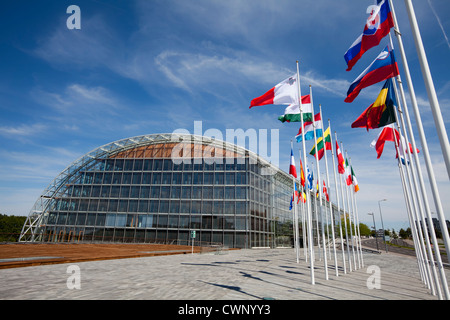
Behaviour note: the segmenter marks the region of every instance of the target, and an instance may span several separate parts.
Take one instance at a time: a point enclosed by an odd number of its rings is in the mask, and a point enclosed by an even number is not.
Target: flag
[[[302,162],[300,158],[300,176],[301,184],[304,189],[305,186],[305,178]]]
[[[324,179],[323,182],[323,193],[325,194],[327,202],[328,201],[331,201],[329,200],[329,196],[328,194],[326,185]]]
[[[350,86],[348,90],[346,99],[344,101],[348,103],[352,102],[358,95],[361,90],[376,83],[380,82],[389,78],[397,76],[399,73],[398,66],[394,54],[394,50],[389,50],[388,45],[377,57],[353,82]]]
[[[289,210],[292,210],[293,206],[293,202],[295,201],[295,198],[297,198],[297,204],[298,204],[300,200],[299,193],[297,189],[297,184],[295,184],[295,187],[293,196],[291,198]]]
[[[390,141],[394,142],[394,131],[398,142],[399,132],[393,127],[393,123],[392,125],[385,126],[380,132],[377,138],[373,140],[370,146],[376,149],[377,155],[377,159],[381,157],[384,147],[385,141]]]
[[[305,141],[310,140],[314,138],[314,127],[316,131],[316,137],[322,136],[322,126],[321,115],[322,114],[318,113],[314,116],[314,123],[311,121],[306,121],[304,122],[304,126],[305,130],[304,131]],[[300,127],[299,131],[295,138],[296,138],[297,142],[301,142],[302,140],[302,128]]]
[[[291,150],[291,154],[290,163],[289,174],[290,174],[296,178],[297,178],[297,175],[296,170],[294,157],[292,147]]]
[[[395,114],[394,110],[395,102],[395,94],[393,88],[392,80],[391,78],[386,81],[375,102],[368,107],[351,126],[353,128],[364,127],[368,130],[382,127],[395,122]]]
[[[298,99],[297,102],[289,105],[285,109],[284,115],[277,117],[282,122],[301,122],[300,115],[300,109],[298,103]],[[312,112],[312,107],[310,97],[310,95],[302,96],[302,106],[303,120],[304,122],[308,121],[312,122],[313,115]]]
[[[342,154],[337,141],[336,142],[336,151],[338,162],[338,171],[340,174],[344,174],[345,172],[345,161]]]
[[[350,71],[352,68],[366,51],[378,45],[383,38],[389,33],[391,28],[394,27],[393,17],[388,0],[379,1],[378,6],[373,6],[370,17],[368,18],[363,32],[354,42],[344,55],[347,65],[347,71]]]
[[[346,182],[348,186],[352,184],[353,180],[352,182],[352,176],[350,168],[348,164],[348,160],[346,158],[345,160],[345,172]]]
[[[253,99],[250,104],[250,108],[257,106],[268,105],[272,104],[275,105],[285,105],[298,104],[298,95],[297,74],[286,79],[271,89],[261,96]]]
[[[311,190],[313,187],[313,174],[309,169],[308,165],[306,163],[307,176],[308,184],[308,188]]]
[[[304,191],[302,191],[301,195],[301,199],[300,199],[302,203],[306,203],[306,195]]]
[[[384,149],[384,145],[386,141],[390,141],[395,142],[394,137],[397,141],[397,145],[399,146],[401,159],[403,159],[402,162],[404,162],[404,152],[408,152],[407,150],[406,141],[404,137],[393,127],[393,124],[386,126],[380,132],[377,138],[372,141],[370,146],[376,149],[377,154],[377,158],[380,158]],[[413,154],[413,149],[411,143],[409,143],[409,152]],[[419,149],[416,148],[416,152],[419,153]],[[400,155],[396,154],[396,158]]]
[[[316,188],[316,198],[319,198],[319,184],[317,179]]]
[[[331,144],[330,127],[324,132],[324,137],[319,137],[317,140],[317,144],[313,146],[312,151],[311,149],[310,154],[316,157],[316,153],[318,155],[318,159],[321,160],[325,152],[325,150],[331,150]]]
[[[359,186],[357,181],[356,176],[354,173],[352,166],[351,169],[352,183],[354,187],[354,191],[355,193],[359,191]]]

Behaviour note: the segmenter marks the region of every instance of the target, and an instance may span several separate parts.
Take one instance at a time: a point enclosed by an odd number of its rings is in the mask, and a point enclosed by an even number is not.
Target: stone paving
[[[315,285],[311,284],[310,269],[302,254],[297,264],[293,249],[248,249],[242,250],[227,251],[222,254],[186,254],[100,261],[82,262],[74,264],[78,269],[80,288],[69,289],[68,285],[78,282],[72,281],[77,273],[72,273],[68,264],[47,265],[0,270],[0,299],[26,299],[113,300],[253,300],[265,299],[286,300],[437,300],[420,280],[416,258],[392,254],[377,254],[363,253],[364,266],[354,271],[344,274],[340,254],[338,258],[340,276],[336,277],[334,269],[329,268],[329,280],[325,280],[323,261],[315,260]],[[367,283],[374,283],[370,266],[377,266],[379,271],[380,288],[369,289]],[[329,266],[333,266],[334,259],[328,261]],[[449,270],[445,270],[449,280]]]

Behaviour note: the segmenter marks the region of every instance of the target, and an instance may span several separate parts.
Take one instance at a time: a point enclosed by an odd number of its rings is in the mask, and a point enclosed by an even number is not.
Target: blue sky
[[[0,18],[0,213],[26,216],[36,200],[49,183],[66,167],[84,154],[104,144],[127,137],[185,129],[193,133],[195,121],[202,121],[203,132],[209,129],[217,129],[225,135],[226,129],[279,129],[279,164],[283,170],[288,171],[291,140],[298,130],[298,123],[280,123],[276,118],[283,113],[284,106],[267,106],[248,109],[250,101],[297,71],[295,61],[300,59],[300,75],[303,95],[312,87],[315,107],[322,105],[324,119],[329,119],[351,160],[361,188],[357,195],[360,221],[372,226],[372,218],[366,214],[374,211],[379,225],[378,199],[389,199],[381,203],[385,228],[409,227],[393,146],[389,142],[381,159],[369,145],[379,132],[350,128],[351,123],[373,102],[383,83],[364,89],[351,105],[343,102],[349,85],[372,61],[387,44],[386,38],[378,47],[367,52],[350,73],[345,71],[344,53],[362,31],[367,17],[366,10],[374,1],[290,0],[223,0],[59,1],[18,1],[3,3]],[[448,38],[450,31],[450,3],[446,0],[413,1],[446,127],[450,118],[450,46]],[[450,187],[403,1],[394,1],[436,175],[445,212],[450,210]],[[81,10],[81,30],[69,30],[66,26],[67,6],[77,4]],[[412,112],[410,108],[417,144],[421,148]],[[294,143],[296,160],[300,144]],[[424,164],[425,183],[429,185]],[[434,212],[434,205],[429,192],[430,203]],[[397,56],[403,78],[403,67]],[[307,151],[313,146],[307,141]]]

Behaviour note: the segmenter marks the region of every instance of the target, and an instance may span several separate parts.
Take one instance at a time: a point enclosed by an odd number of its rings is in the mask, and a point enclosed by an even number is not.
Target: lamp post
[[[372,215],[373,219],[375,234],[376,242],[377,252],[379,249],[378,247],[377,234],[375,222],[374,213],[368,213],[368,215]]]
[[[385,239],[385,231],[383,221],[382,215],[380,202],[387,201],[387,199],[383,199],[378,201],[379,208],[381,220],[383,232],[383,240],[385,244],[385,249],[387,254],[388,250],[387,245]]]

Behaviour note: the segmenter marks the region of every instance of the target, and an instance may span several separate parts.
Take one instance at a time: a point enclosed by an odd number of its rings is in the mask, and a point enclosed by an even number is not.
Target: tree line
[[[0,242],[17,242],[19,238],[20,233],[27,217],[25,216],[16,216],[12,215],[0,214]]]

